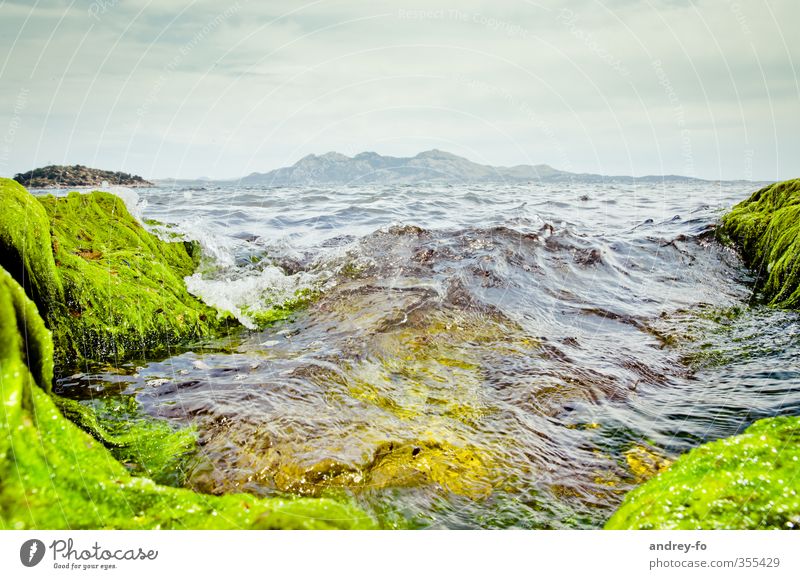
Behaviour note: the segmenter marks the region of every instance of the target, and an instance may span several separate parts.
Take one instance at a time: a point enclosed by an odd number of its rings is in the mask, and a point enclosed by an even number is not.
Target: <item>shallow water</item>
[[[87,368],[59,383],[60,390],[80,400],[134,393],[146,412],[199,430],[201,449],[185,479],[188,486],[214,493],[244,490],[260,495],[348,493],[390,526],[399,519],[424,527],[592,527],[602,525],[627,491],[676,455],[704,441],[734,434],[762,416],[800,412],[799,319],[795,314],[748,306],[752,279],[734,252],[714,241],[713,227],[723,212],[757,187],[748,183],[609,183],[603,184],[553,184],[315,189],[156,189],[140,191],[143,216],[175,226],[153,226],[160,234],[199,237],[207,254],[199,272],[187,280],[189,288],[207,302],[234,312],[252,330],[160,360]],[[305,288],[322,294],[290,320],[259,330],[253,313],[290,298]]]

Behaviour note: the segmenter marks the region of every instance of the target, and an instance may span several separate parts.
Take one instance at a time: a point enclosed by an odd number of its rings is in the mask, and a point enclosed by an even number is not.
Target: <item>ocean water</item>
[[[185,485],[209,493],[245,491],[259,495],[350,496],[390,527],[400,521],[431,528],[588,528],[601,526],[629,490],[668,461],[702,442],[738,433],[758,418],[800,411],[800,320],[796,314],[764,308],[752,291],[752,276],[733,250],[716,242],[713,229],[723,213],[758,187],[751,183],[611,181],[605,183],[313,188],[162,187],[126,194],[126,201],[160,236],[198,238],[205,252],[199,271],[186,280],[189,290],[208,303],[233,312],[248,329],[223,339],[174,350],[168,358],[88,366],[58,382],[59,390],[79,400],[134,394],[146,413],[199,429],[200,449],[185,472]],[[313,291],[313,301],[286,321],[259,328],[256,313],[295,297]]]

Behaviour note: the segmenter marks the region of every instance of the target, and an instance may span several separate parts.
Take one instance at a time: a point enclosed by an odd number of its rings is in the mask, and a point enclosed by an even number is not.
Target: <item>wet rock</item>
[[[108,193],[94,192],[87,194],[71,193],[65,197],[34,197],[13,181],[0,178],[0,200],[5,208],[0,221],[0,242],[3,266],[19,281],[24,280],[48,327],[53,331],[57,363],[71,366],[81,360],[125,359],[135,355],[151,355],[180,343],[219,333],[232,323],[231,318],[205,305],[187,292],[183,278],[193,272],[197,263],[196,247],[182,242],[168,243],[147,232],[130,214],[121,199]]]
[[[723,217],[721,227],[716,231],[720,239],[734,242],[740,250],[745,263],[755,270],[759,276],[757,284],[770,305],[796,309],[800,308],[800,178],[768,186],[756,192],[748,199],[739,204]]]
[[[33,303],[9,274],[0,267],[0,404],[4,409],[0,416],[0,529],[63,529],[100,528],[145,529],[226,528],[372,528],[375,522],[353,504],[329,499],[258,499],[248,494],[236,494],[220,497],[200,495],[192,491],[155,484],[151,479],[132,475],[100,442],[64,418],[49,394],[53,374],[52,339]],[[151,436],[143,439],[154,456],[166,456],[175,451],[172,436]],[[141,464],[142,454],[135,459]]]
[[[742,434],[704,444],[678,458],[670,468],[628,494],[622,504],[605,526],[609,529],[790,529],[800,526],[800,498],[796,485],[800,472],[800,417],[778,417],[758,421]]]

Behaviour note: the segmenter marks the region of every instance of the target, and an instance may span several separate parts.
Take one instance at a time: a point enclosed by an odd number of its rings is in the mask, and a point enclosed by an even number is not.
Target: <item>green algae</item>
[[[794,179],[765,187],[753,193],[751,197],[737,205],[723,217],[719,233],[720,240],[734,242],[740,249],[744,262],[758,274],[757,288],[763,293],[769,305],[795,309],[800,308],[800,179]]]
[[[83,403],[53,395],[54,401],[62,414],[98,440],[134,475],[147,477],[158,483],[173,486],[182,486],[190,459],[197,450],[197,433],[194,427],[174,428],[165,421],[156,419],[142,413],[134,396],[123,395],[96,399],[88,403]]]
[[[208,496],[188,490],[159,485],[149,478],[133,476],[101,443],[63,417],[49,394],[53,371],[51,335],[23,290],[5,270],[0,269],[0,526],[7,529],[113,528],[138,529],[169,528],[217,529],[234,528],[372,528],[375,522],[362,511],[350,503],[325,499],[259,499],[247,494]]]
[[[101,192],[82,194],[73,192],[66,197],[49,196],[39,199],[50,220],[57,272],[63,283],[68,315],[48,319],[59,352],[63,352],[66,359],[118,359],[136,355],[153,355],[183,342],[208,337],[219,331],[229,320],[188,293],[182,279],[193,272],[197,264],[198,248],[189,242],[164,242],[141,227],[117,196]]]
[[[64,302],[63,291],[60,279],[56,272],[50,236],[50,221],[42,206],[21,185],[9,179],[0,178],[0,204],[2,211],[0,218],[0,266],[10,273],[22,286],[41,310]]]
[[[253,309],[243,308],[241,313],[245,316],[259,329],[263,329],[278,322],[287,320],[305,309],[321,296],[321,291],[305,288],[294,291],[294,296],[281,302],[276,302],[266,309]]]
[[[800,477],[800,417],[777,417],[757,421],[742,434],[701,445],[677,459],[670,468],[629,493],[620,507],[606,524],[606,529],[787,529],[800,527],[800,497],[797,490]]]
[[[220,334],[236,323],[229,314],[217,312],[187,292],[183,279],[194,271],[200,261],[200,246],[194,241],[166,242],[145,230],[130,214],[121,199],[111,194],[96,191],[88,194],[72,193],[65,197],[34,197],[13,180],[0,179],[0,201],[4,208],[0,221],[1,264],[25,289],[37,305],[47,325],[54,333],[56,363],[60,366],[72,366],[83,360],[119,360],[132,357],[166,353],[171,347]]]

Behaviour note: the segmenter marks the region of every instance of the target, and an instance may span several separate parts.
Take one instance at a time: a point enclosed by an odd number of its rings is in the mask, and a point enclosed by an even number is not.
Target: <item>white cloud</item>
[[[8,174],[51,162],[81,163],[133,171],[150,176],[235,176],[290,163],[309,152],[377,150],[388,154],[409,154],[435,146],[490,163],[546,162],[570,170],[612,173],[692,173],[704,177],[774,179],[795,176],[800,152],[800,93],[797,76],[800,46],[791,40],[800,9],[794,0],[716,1],[464,1],[455,5],[438,1],[264,3],[244,0],[231,4],[203,1],[98,0],[94,2],[40,2],[35,10],[18,2],[1,5],[0,47],[8,59],[0,77],[0,136],[13,121],[19,125],[0,172]],[[20,90],[28,91],[24,111],[15,110]]]

